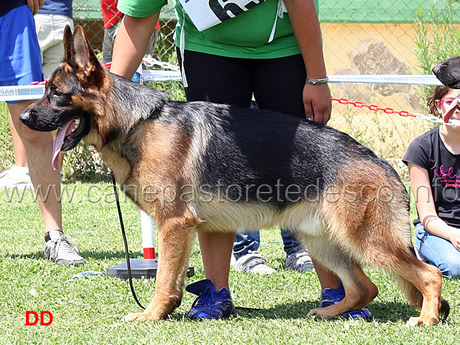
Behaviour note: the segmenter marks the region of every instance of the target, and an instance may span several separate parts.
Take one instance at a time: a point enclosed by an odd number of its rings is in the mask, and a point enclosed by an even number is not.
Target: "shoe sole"
[[[54,262],[59,265],[75,266],[79,266],[84,265],[87,263],[85,262],[75,262],[63,260],[59,260],[59,263],[58,261]]]

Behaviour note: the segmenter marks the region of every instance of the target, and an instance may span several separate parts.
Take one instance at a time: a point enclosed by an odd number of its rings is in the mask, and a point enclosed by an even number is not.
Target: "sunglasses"
[[[446,108],[446,107],[450,107],[452,103],[453,103],[456,98],[450,99],[452,98],[447,98],[449,99],[441,99],[439,100],[441,105],[442,106]]]

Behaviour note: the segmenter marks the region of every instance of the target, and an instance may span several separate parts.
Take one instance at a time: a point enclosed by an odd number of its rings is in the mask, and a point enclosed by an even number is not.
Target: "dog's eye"
[[[54,91],[54,94],[57,96],[61,96],[65,95],[63,92],[57,89]]]
[[[66,93],[61,91],[62,90],[59,90],[55,84],[52,84],[50,87],[50,89],[52,93],[53,96],[61,96],[66,95]]]
[[[55,89],[52,96],[52,100],[58,105],[60,106],[64,106],[70,104],[71,102],[71,95],[67,93],[61,91],[57,89]]]

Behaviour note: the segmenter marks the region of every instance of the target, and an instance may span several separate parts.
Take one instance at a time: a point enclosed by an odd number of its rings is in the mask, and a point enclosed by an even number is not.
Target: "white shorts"
[[[73,31],[74,27],[73,19],[63,15],[47,14],[37,14],[34,16],[37,35],[41,53],[43,74],[45,79],[48,79],[52,73],[62,61],[64,58],[64,51],[63,36],[66,25],[70,26]]]

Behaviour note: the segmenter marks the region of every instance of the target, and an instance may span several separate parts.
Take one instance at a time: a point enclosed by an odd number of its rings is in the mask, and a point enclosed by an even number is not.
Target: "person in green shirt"
[[[267,0],[246,11],[239,14],[219,24],[200,31],[178,1],[175,7],[178,19],[175,38],[186,94],[188,101],[202,100],[235,105],[249,108],[253,96],[260,109],[268,109],[303,117],[325,124],[330,120],[332,105],[322,47],[321,32],[317,12],[317,0]],[[234,313],[228,282],[230,263],[235,235],[231,233],[198,233],[206,279],[188,286],[186,290],[199,295],[188,316],[193,319],[215,319],[228,317]],[[129,78],[133,76],[143,57],[161,9],[168,2],[164,0],[119,0],[118,9],[125,14],[115,42],[111,72]],[[338,278],[316,262],[315,267],[323,290],[321,306],[338,303],[345,295]],[[346,317],[370,317],[370,312],[365,308],[342,315]],[[227,17],[230,11],[223,11]],[[210,4],[218,1],[208,0]]]

